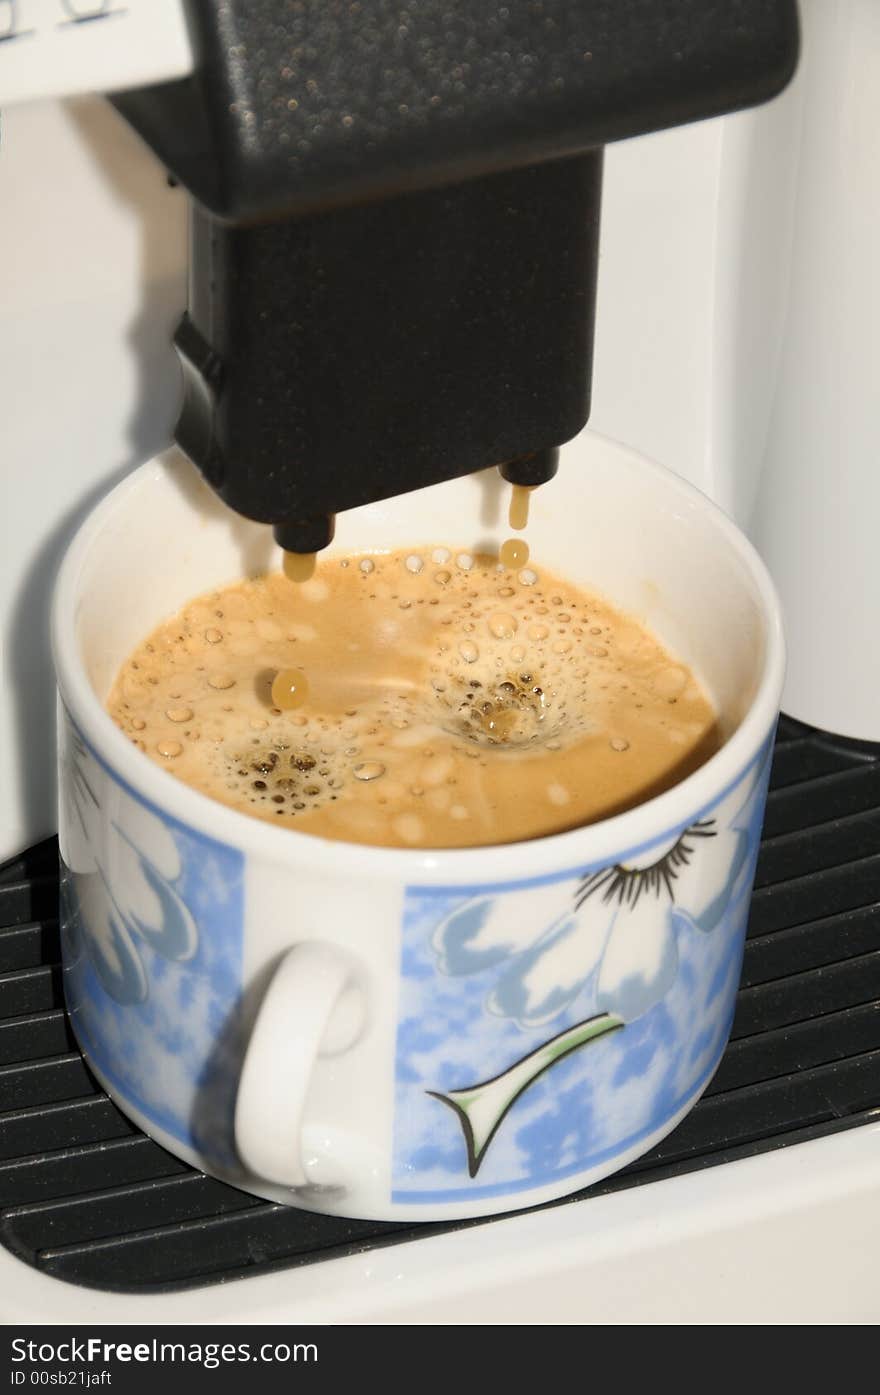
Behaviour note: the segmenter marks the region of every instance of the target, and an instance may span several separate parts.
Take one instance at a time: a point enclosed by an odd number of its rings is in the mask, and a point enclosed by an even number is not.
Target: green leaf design
[[[462,1127],[467,1148],[469,1176],[475,1177],[499,1126],[514,1103],[542,1074],[566,1056],[624,1025],[623,1019],[611,1013],[603,1013],[580,1022],[560,1033],[514,1063],[502,1073],[479,1084],[447,1092],[427,1091],[431,1095],[454,1110]]]

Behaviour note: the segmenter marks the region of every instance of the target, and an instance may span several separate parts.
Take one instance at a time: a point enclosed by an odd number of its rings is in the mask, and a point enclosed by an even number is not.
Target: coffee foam
[[[511,570],[494,558],[439,546],[371,556],[321,559],[313,577],[297,586],[279,575],[249,581],[196,600],[153,634],[123,666],[107,705],[115,719],[147,755],[206,794],[260,818],[351,841],[433,846],[508,841],[570,827],[637,800],[643,788],[709,753],[714,713],[693,679],[641,627],[588,594],[537,568]],[[308,699],[295,710],[279,710],[272,697],[290,686],[278,679],[293,672],[307,680]]]

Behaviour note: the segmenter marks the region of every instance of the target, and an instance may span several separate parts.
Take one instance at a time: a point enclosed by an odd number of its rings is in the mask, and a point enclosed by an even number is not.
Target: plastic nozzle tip
[[[503,464],[499,467],[502,477],[511,484],[527,487],[536,487],[549,481],[557,473],[559,461],[559,448],[549,447],[514,459]]]
[[[273,532],[276,541],[283,550],[290,553],[312,554],[320,551],[332,542],[335,532],[335,516],[331,514],[290,520],[274,525]]]

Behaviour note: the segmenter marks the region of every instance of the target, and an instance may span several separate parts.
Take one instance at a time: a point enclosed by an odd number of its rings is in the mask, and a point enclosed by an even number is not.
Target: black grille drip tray
[[[193,1287],[307,1263],[488,1221],[422,1225],[364,1222],[321,1216],[261,1201],[192,1170],[144,1136],[111,1103],[85,1067],[67,1023],[61,991],[57,915],[57,847],[52,839],[0,868],[0,1240],[14,1254],[47,1275],[103,1289],[140,1293]],[[880,746],[837,739],[784,718],[780,724],[735,1022],[729,1047],[705,1095],[676,1131],[646,1156],[605,1182],[554,1205],[578,1205],[592,1196],[651,1182],[863,1124],[880,1106]]]

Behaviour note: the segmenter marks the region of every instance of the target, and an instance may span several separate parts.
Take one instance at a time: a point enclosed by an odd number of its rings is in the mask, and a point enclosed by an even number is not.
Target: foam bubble
[[[489,617],[488,624],[491,634],[497,639],[508,639],[513,637],[518,628],[518,622],[514,616],[507,612],[495,612]]]
[[[372,760],[360,763],[354,767],[353,774],[358,781],[368,782],[379,778],[385,774],[386,768],[383,764],[377,761]]]
[[[181,705],[166,708],[165,715],[171,721],[178,724],[186,722],[191,720],[193,716],[193,709],[188,706]]]

